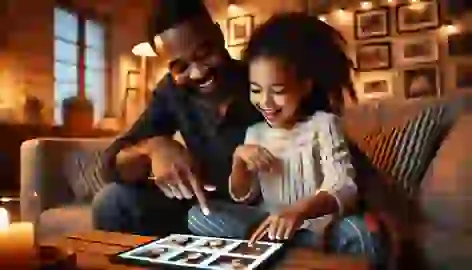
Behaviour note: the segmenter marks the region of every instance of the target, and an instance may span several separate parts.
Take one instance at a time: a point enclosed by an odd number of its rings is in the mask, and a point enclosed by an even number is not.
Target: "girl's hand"
[[[264,172],[273,173],[277,171],[280,167],[279,161],[266,149],[260,146],[256,145],[251,145],[247,144],[245,145],[241,145],[236,148],[235,153],[235,158],[239,159],[245,163],[249,171],[258,172]]]
[[[286,240],[290,239],[303,223],[305,219],[305,211],[300,207],[294,205],[290,206],[276,215],[271,215],[262,222],[252,235],[249,241],[249,245],[251,245],[255,242],[260,241],[267,233],[269,240]]]

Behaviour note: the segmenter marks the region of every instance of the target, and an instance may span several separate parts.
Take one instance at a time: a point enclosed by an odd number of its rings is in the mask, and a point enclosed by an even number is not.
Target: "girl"
[[[343,217],[344,213],[355,205],[357,194],[357,187],[353,180],[355,174],[347,144],[341,131],[337,116],[333,112],[332,99],[347,89],[353,92],[351,78],[351,62],[344,52],[341,37],[333,28],[314,17],[300,13],[275,15],[254,32],[244,53],[244,58],[249,65],[250,97],[251,102],[265,118],[265,122],[257,124],[247,129],[245,143],[236,149],[233,160],[233,169],[229,181],[229,191],[234,201],[247,204],[262,196],[262,203],[256,207],[215,202],[211,204],[209,216],[202,215],[198,207],[192,208],[189,213],[189,228],[193,233],[210,236],[245,238],[249,236],[250,244],[266,236],[272,240],[291,240],[298,245],[320,248],[324,238],[329,249],[338,252],[367,255],[375,264],[378,259],[378,244],[368,231],[362,219],[356,216]],[[341,217],[326,230],[333,216]]]

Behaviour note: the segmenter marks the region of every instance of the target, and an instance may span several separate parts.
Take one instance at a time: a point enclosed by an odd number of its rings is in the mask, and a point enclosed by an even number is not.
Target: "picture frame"
[[[472,56],[472,33],[459,33],[457,34],[449,35],[448,38],[448,52],[449,56]]]
[[[376,100],[388,98],[394,96],[393,92],[394,74],[389,71],[375,71],[360,75],[356,88],[360,90],[359,97],[362,100]]]
[[[140,79],[140,72],[137,70],[128,70],[126,76],[126,90],[135,90],[139,89]]]
[[[472,63],[465,62],[463,63],[456,63],[454,68],[455,78],[455,88],[460,89],[472,89]]]
[[[401,4],[396,7],[396,27],[398,33],[412,32],[416,32],[428,29],[434,29],[438,27],[440,23],[439,4],[435,1],[423,1],[419,2],[405,4]]]
[[[424,35],[423,36],[419,36],[404,38],[400,38],[396,40],[394,44],[395,60],[395,66],[411,66],[423,63],[436,62],[439,58],[439,43],[435,35]]]
[[[377,70],[390,69],[392,65],[391,64],[391,46],[390,42],[384,42],[382,43],[370,43],[361,45],[357,48],[356,53],[356,69],[361,72]]]
[[[227,46],[229,47],[234,46],[238,46],[246,44],[250,37],[254,28],[254,16],[250,14],[246,14],[241,16],[233,17],[227,19]]]
[[[439,71],[436,66],[427,66],[414,69],[403,70],[403,84],[405,93],[405,97],[408,99],[414,98],[431,97],[436,97],[440,96],[440,80]]]
[[[390,35],[390,22],[389,9],[384,7],[368,10],[359,10],[355,11],[354,16],[354,34],[356,40],[363,40],[367,39],[385,37]]]

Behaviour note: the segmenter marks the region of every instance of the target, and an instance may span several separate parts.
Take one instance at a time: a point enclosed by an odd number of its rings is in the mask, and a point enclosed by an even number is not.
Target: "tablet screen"
[[[141,264],[152,264],[201,269],[255,269],[261,265],[281,248],[283,244],[279,243],[263,242],[257,242],[251,246],[247,245],[247,241],[221,238],[205,237],[190,235],[173,234],[165,238],[159,239],[154,241],[115,255],[122,261]]]

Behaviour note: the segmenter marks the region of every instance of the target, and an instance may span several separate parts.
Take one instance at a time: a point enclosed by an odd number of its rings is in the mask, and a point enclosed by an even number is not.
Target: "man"
[[[214,23],[204,4],[198,0],[161,0],[156,7],[151,32],[152,39],[160,38],[164,49],[170,58],[170,73],[158,84],[148,107],[128,132],[115,141],[106,152],[105,163],[109,169],[106,177],[112,182],[95,197],[93,216],[95,226],[100,229],[150,235],[158,235],[173,232],[187,232],[187,211],[194,202],[183,199],[191,199],[196,196],[205,211],[206,197],[229,199],[227,183],[231,168],[232,155],[236,146],[243,143],[246,129],[250,125],[261,120],[261,115],[250,105],[246,69],[237,61],[231,59],[226,49],[223,35],[218,25]],[[188,150],[174,141],[172,137],[177,130],[181,132]],[[214,186],[217,190],[210,192],[202,191],[202,185]],[[155,177],[154,181],[148,179],[149,170],[144,169],[151,167]],[[120,159],[128,160],[120,165]],[[128,165],[127,171],[122,165]]]

